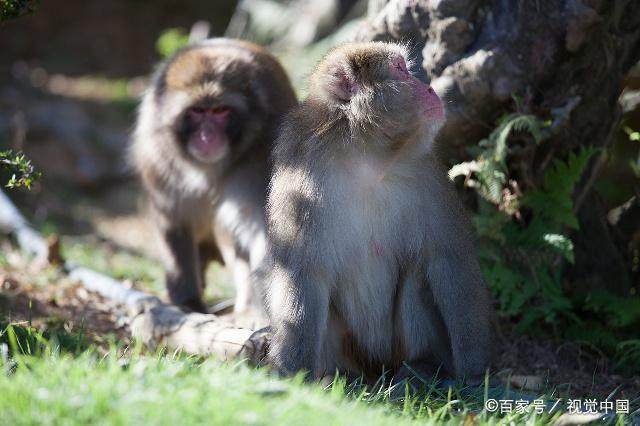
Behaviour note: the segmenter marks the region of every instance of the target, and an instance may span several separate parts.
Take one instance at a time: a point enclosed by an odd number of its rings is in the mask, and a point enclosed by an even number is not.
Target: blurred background
[[[0,43],[0,148],[25,153],[43,177],[21,201],[32,215],[31,220],[53,232],[62,226],[66,232],[90,232],[101,229],[103,217],[130,212],[136,207],[136,186],[126,162],[125,151],[129,133],[134,123],[136,106],[154,65],[187,43],[192,29],[199,38],[201,33],[218,36],[237,31],[237,36],[266,45],[271,44],[285,62],[298,88],[302,88],[305,76],[319,57],[335,42],[329,40],[300,56],[303,47],[332,32],[346,13],[334,16],[340,6],[350,11],[355,2],[326,2],[329,10],[316,10],[319,3],[257,1],[238,8],[235,1],[198,2],[68,2],[47,1],[37,5],[37,13],[2,23]],[[289,33],[293,22],[304,18],[306,14],[312,17],[302,28],[311,32],[300,45],[288,49]],[[365,9],[361,1],[354,14],[361,15]],[[125,244],[134,244],[145,239],[133,237]],[[250,18],[245,10],[250,10],[258,17]],[[305,14],[298,14],[295,9],[306,9]]]
[[[126,1],[50,0],[39,2],[17,2],[25,7],[0,25],[0,151],[11,150],[2,177],[3,185],[22,170],[13,156],[22,152],[40,175],[28,188],[3,189],[40,231],[59,240],[65,257],[163,295],[162,275],[150,246],[143,199],[125,159],[128,136],[134,122],[136,106],[154,65],[186,43],[205,34],[248,39],[268,47],[284,64],[300,96],[304,97],[305,78],[319,58],[332,46],[352,39],[407,42],[417,59],[413,72],[432,85],[447,103],[448,121],[439,141],[439,152],[473,215],[483,270],[495,298],[501,341],[501,367],[511,371],[526,371],[584,388],[622,384],[631,392],[640,392],[640,142],[640,8],[636,2],[568,1],[498,2],[475,0],[408,1],[360,0]],[[88,299],[55,273],[32,272],[7,240],[1,242],[0,276],[5,284],[0,295],[0,315],[19,317],[25,315],[27,303],[48,322],[54,316],[67,325],[74,320],[67,312],[83,312],[102,324],[96,328],[105,333],[119,328],[102,312],[86,313]],[[209,300],[230,296],[228,279],[219,267],[212,267]],[[602,378],[594,385],[593,373]]]

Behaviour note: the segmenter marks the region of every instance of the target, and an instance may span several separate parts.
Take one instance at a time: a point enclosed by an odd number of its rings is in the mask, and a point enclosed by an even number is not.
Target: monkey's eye
[[[207,116],[219,116],[226,115],[230,112],[230,108],[226,106],[207,107],[195,106],[188,109],[188,114],[193,117],[197,119]]]
[[[226,106],[219,106],[208,109],[210,110],[208,111],[213,114],[225,114],[229,112],[230,112],[230,108]]]
[[[189,110],[192,112],[198,114],[204,114],[206,111],[206,109],[202,107],[193,107]]]

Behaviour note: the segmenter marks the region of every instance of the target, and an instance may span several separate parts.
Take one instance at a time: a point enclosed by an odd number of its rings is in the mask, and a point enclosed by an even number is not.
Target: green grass
[[[179,424],[352,424],[357,421],[378,424],[409,423],[409,419],[401,419],[386,413],[383,408],[369,409],[365,405],[343,400],[320,389],[289,382],[277,381],[244,366],[222,365],[212,361],[174,360],[168,357],[141,357],[128,363],[114,355],[101,359],[86,354],[76,358],[68,356],[22,359],[13,374],[0,376],[0,386],[4,391],[0,403],[0,416],[10,424],[162,424],[174,425]]]
[[[264,370],[256,370],[241,362],[234,365],[178,355],[145,355],[139,350],[129,351],[113,347],[108,355],[100,357],[90,351],[77,351],[70,345],[53,345],[41,334],[27,327],[8,326],[0,336],[0,343],[10,348],[11,359],[5,354],[0,362],[0,388],[3,392],[0,402],[0,418],[7,424],[87,424],[243,424],[353,424],[356,420],[374,424],[401,424],[410,422],[411,418],[402,418],[383,406],[372,408],[356,401],[343,399],[344,382],[338,383],[328,392],[317,386],[302,385],[300,378],[284,381],[268,376]],[[62,342],[74,341],[73,337],[67,336]]]
[[[364,424],[368,426],[387,424],[475,424],[552,424],[561,413],[538,415],[531,413],[503,416],[483,411],[483,389],[471,395],[459,389],[447,391],[426,382],[420,393],[405,397],[402,386],[396,391],[387,384],[369,387],[339,379],[329,386],[302,383],[301,379],[280,380],[269,375],[265,369],[257,369],[243,363],[229,364],[177,354],[151,353],[140,348],[132,349],[112,336],[86,336],[81,325],[70,328],[60,321],[47,321],[42,332],[25,323],[9,325],[0,318],[0,425],[45,424],[283,424]],[[148,285],[157,280],[157,265],[139,256],[122,252],[109,253],[109,248],[79,243],[67,245],[62,244],[69,259],[121,278],[132,277]],[[546,390],[547,395],[554,394],[553,390]],[[617,424],[626,424],[620,417]],[[491,398],[501,399],[492,393]]]
[[[553,424],[561,413],[538,415],[534,413],[500,415],[483,410],[484,397],[482,388],[472,395],[460,389],[444,390],[426,382],[419,393],[407,397],[401,384],[397,389],[385,384],[369,387],[339,379],[327,386],[303,383],[301,378],[282,380],[269,375],[265,369],[257,369],[242,362],[232,364],[168,353],[151,353],[140,348],[130,348],[112,336],[85,336],[81,326],[69,328],[61,321],[48,321],[43,332],[25,323],[9,325],[0,316],[0,425],[63,424],[146,424],[300,424],[373,425],[396,424],[521,424],[540,425]],[[107,245],[74,238],[63,240],[63,253],[67,259],[119,278],[132,278],[141,287],[162,292],[162,274],[158,264],[141,256],[114,249]],[[209,271],[209,289],[228,285],[218,266]],[[617,424],[629,424],[623,418],[617,418]],[[44,285],[50,281],[43,272],[42,280]],[[555,394],[553,390],[546,390],[545,395]],[[541,400],[550,401],[546,396],[540,395]],[[492,393],[491,398],[501,399]]]
[[[116,279],[131,279],[141,283],[145,288],[160,290],[162,277],[162,272],[159,264],[139,255],[122,250],[115,250],[103,245],[97,244],[77,238],[65,238],[61,247],[61,253],[64,259],[109,275]]]
[[[442,392],[431,386],[418,396],[390,398],[390,387],[378,386],[373,389],[339,379],[326,387],[316,384],[304,384],[300,377],[284,380],[270,376],[266,370],[253,368],[242,362],[232,364],[174,354],[150,354],[139,348],[133,349],[113,344],[109,352],[102,356],[80,344],[82,336],[57,336],[52,339],[28,327],[14,325],[5,327],[0,333],[0,424],[18,425],[45,424],[168,424],[237,424],[348,425],[459,424],[473,420],[478,424],[549,424],[560,415],[521,414],[502,417],[482,411],[482,398],[459,399],[456,391]]]
[[[132,280],[138,288],[161,295],[165,294],[163,270],[159,262],[124,250],[120,250],[82,238],[63,238],[61,249],[63,258],[69,260],[78,265],[90,268],[108,275],[116,279],[123,280],[127,279]],[[232,297],[234,293],[234,289],[230,274],[219,263],[213,262],[207,270],[206,279],[208,283],[205,296],[205,300],[209,302],[220,299]]]

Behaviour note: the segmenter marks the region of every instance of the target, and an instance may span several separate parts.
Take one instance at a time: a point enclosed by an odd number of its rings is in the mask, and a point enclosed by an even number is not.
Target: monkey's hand
[[[316,363],[315,354],[307,350],[311,343],[302,338],[302,334],[292,326],[280,324],[270,344],[267,358],[269,363],[281,377],[289,377],[303,371],[306,380],[312,380],[316,377],[313,372]]]

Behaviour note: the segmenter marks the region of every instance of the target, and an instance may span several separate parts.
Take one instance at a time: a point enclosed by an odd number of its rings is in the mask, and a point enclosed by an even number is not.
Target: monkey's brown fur
[[[264,207],[268,177],[267,158],[281,118],[296,102],[295,95],[285,72],[275,58],[261,48],[248,42],[228,39],[210,39],[185,48],[160,65],[141,104],[131,152],[133,161],[151,201],[152,219],[158,228],[163,248],[167,287],[172,302],[199,311],[206,310],[201,298],[205,282],[203,272],[210,260],[220,259],[232,270],[237,287],[236,310],[243,310],[257,298],[249,283],[249,273],[263,260],[265,240]],[[212,161],[199,161],[189,150],[195,142],[216,152]],[[209,126],[202,142],[194,132],[199,131],[189,114],[196,114],[195,110]],[[223,114],[216,109],[224,108]]]
[[[308,98],[289,114],[275,148],[274,167],[267,207],[270,246],[264,278],[269,289],[269,313],[276,331],[268,357],[286,375],[304,369],[317,378],[337,370],[379,375],[383,368],[398,368],[403,361],[443,366],[448,373],[476,381],[488,366],[491,352],[490,299],[477,262],[467,218],[444,171],[432,153],[432,142],[444,119],[442,104],[433,90],[409,74],[406,67],[407,53],[402,46],[383,43],[348,44],[329,53],[312,74]]]

